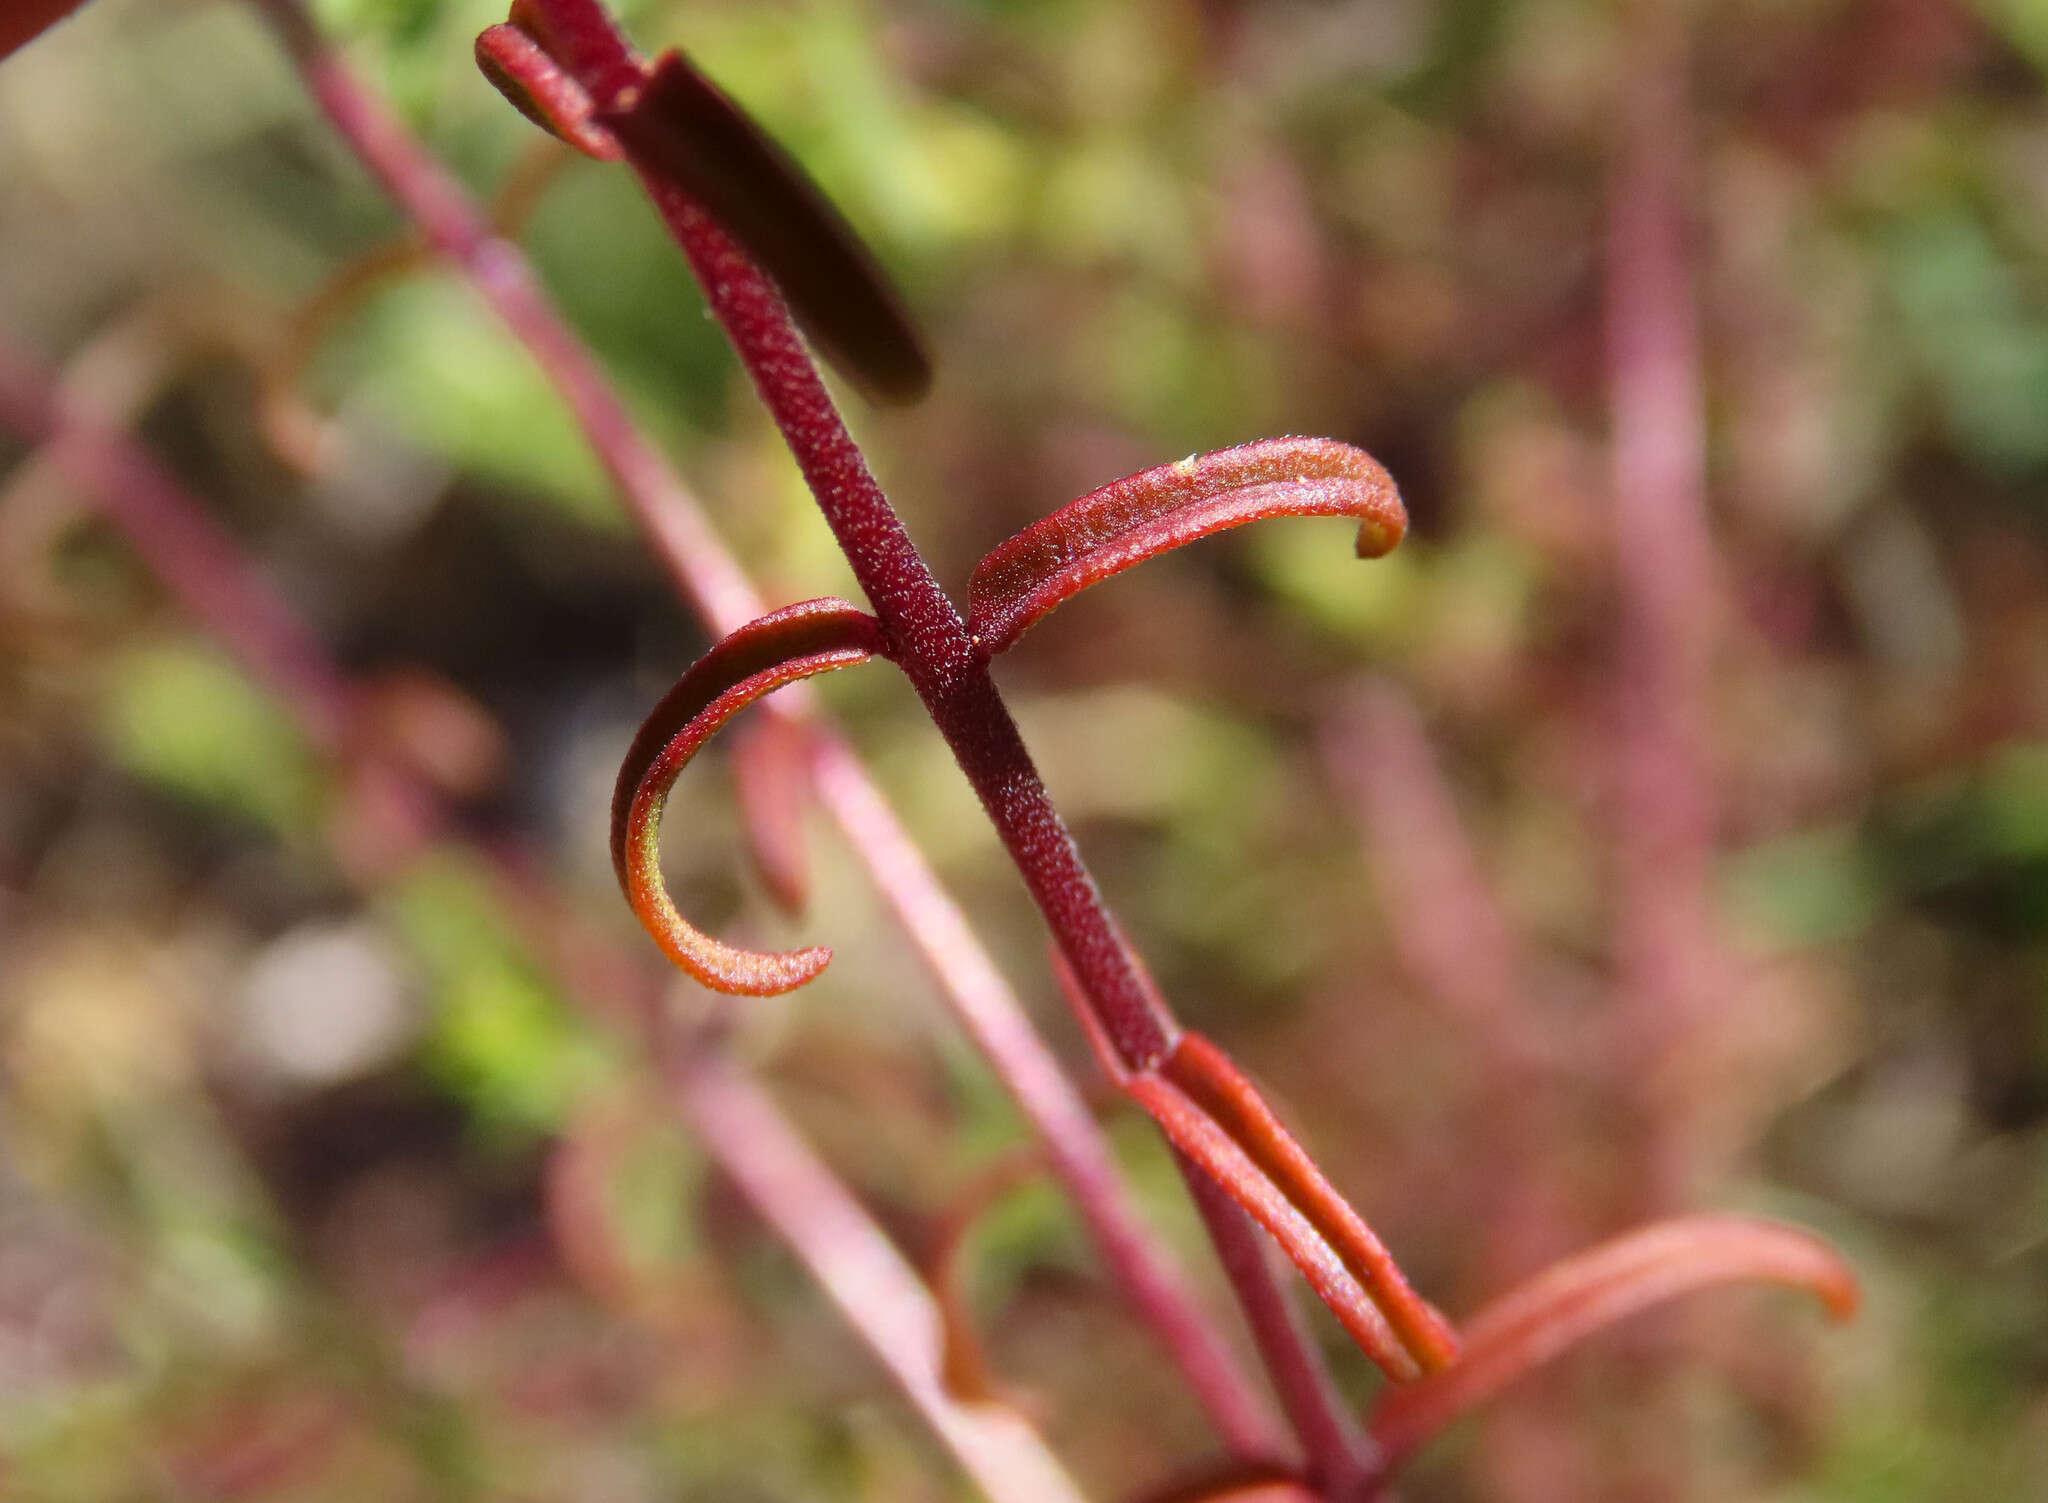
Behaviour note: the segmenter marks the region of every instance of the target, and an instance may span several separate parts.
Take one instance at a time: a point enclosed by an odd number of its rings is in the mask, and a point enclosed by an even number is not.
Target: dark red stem
[[[1144,1070],[1164,1058],[1176,1036],[1127,958],[1094,882],[1050,799],[963,619],[925,563],[856,448],[773,284],[710,217],[666,184],[649,177],[646,186],[692,264],[710,302],[783,434],[891,644],[893,658],[907,675],[980,799],[1128,1069]]]
[[[1176,1149],[1174,1157],[1246,1318],[1285,1414],[1307,1453],[1309,1479],[1323,1498],[1335,1503],[1361,1496],[1380,1470],[1379,1448],[1353,1414],[1316,1347],[1315,1340],[1270,1240],[1259,1233],[1247,1214],[1218,1182]]]

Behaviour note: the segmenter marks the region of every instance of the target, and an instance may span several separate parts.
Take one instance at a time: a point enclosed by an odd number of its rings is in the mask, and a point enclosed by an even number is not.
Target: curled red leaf
[[[488,80],[529,120],[596,160],[617,161],[624,155],[616,139],[594,120],[594,104],[583,87],[567,74],[528,32],[515,24],[500,23],[481,32],[475,42],[476,61]]]
[[[1463,1329],[1463,1354],[1453,1365],[1412,1386],[1385,1391],[1372,1417],[1371,1430],[1393,1463],[1511,1383],[1591,1335],[1654,1304],[1700,1288],[1739,1281],[1762,1281],[1803,1289],[1817,1295],[1836,1320],[1852,1317],[1861,1300],[1856,1277],[1842,1257],[1817,1237],[1795,1228],[1750,1217],[1698,1216],[1657,1223],[1561,1261],[1480,1310]]]
[[[872,253],[797,162],[720,89],[673,50],[658,60],[643,87],[598,112],[598,122],[616,136],[643,174],[676,187],[710,214],[776,282],[801,326],[833,364],[872,396],[895,402],[915,401],[930,387],[932,369],[910,318]]]
[[[728,945],[692,927],[675,909],[660,875],[659,834],[665,799],[681,771],[715,731],[747,705],[775,689],[819,673],[860,663],[884,651],[879,626],[873,617],[840,599],[825,598],[798,603],[761,617],[724,638],[687,671],[643,723],[621,767],[612,805],[611,848],[617,876],[637,917],[673,962],[708,987],[731,994],[771,995],[792,990],[813,978],[830,960],[830,950],[819,946],[791,952],[759,952]]]
[[[1358,518],[1357,554],[1362,558],[1381,557],[1400,542],[1407,520],[1396,487],[1382,466],[1361,451],[1330,439],[1284,438],[1261,441],[1139,472],[1083,496],[1010,538],[980,560],[970,583],[970,630],[990,657],[1007,649],[1042,617],[1076,593],[1144,560],[1222,530],[1271,517],[1328,515]]]

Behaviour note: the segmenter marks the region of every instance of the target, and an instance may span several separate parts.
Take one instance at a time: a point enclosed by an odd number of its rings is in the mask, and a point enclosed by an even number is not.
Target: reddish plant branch
[[[662,1064],[679,1114],[842,1310],[859,1319],[871,1345],[908,1395],[991,1498],[1079,1500],[1072,1483],[1025,1421],[1003,1405],[959,1403],[946,1388],[943,1372],[943,1337],[939,1312],[915,1272],[752,1081],[717,1052],[684,1046],[673,1049]]]
[[[1703,752],[1710,742],[1706,711],[1716,612],[1716,571],[1705,511],[1704,429],[1697,326],[1683,212],[1688,45],[1683,8],[1669,0],[1640,0],[1629,17],[1630,51],[1610,192],[1606,279],[1615,549],[1621,598],[1619,788],[1614,810],[1619,978],[1625,1018],[1621,1065],[1644,1114],[1647,1210],[1659,1212],[1686,1197],[1683,1151],[1685,1096],[1672,1072],[1706,1004],[1717,959],[1709,918],[1714,815]]]
[[[0,343],[0,422],[42,449],[58,470],[89,494],[104,516],[128,537],[184,609],[217,638],[248,673],[284,699],[315,748],[332,753],[342,746],[352,713],[350,695],[318,644],[249,564],[235,543],[206,517],[157,463],[86,416],[69,411],[52,379],[12,349]]]
[[[1264,1404],[1134,1207],[1092,1117],[975,937],[843,740],[820,729],[812,734],[812,761],[822,797],[939,982],[943,996],[1038,1133],[1114,1278],[1181,1368],[1227,1445],[1248,1456],[1270,1455],[1281,1443]],[[460,188],[319,36],[298,0],[259,0],[328,120],[436,249],[462,271],[555,385],[662,564],[714,634],[725,634],[761,614],[762,604],[672,470],[638,430],[588,352],[557,316],[517,248],[496,236]]]

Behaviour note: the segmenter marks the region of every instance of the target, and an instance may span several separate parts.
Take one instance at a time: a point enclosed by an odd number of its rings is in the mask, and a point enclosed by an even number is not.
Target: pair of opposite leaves
[[[801,172],[731,102],[673,53],[649,68],[585,0],[522,0],[510,21],[478,39],[480,62],[525,113],[596,158],[628,158],[660,201],[678,192],[717,223],[779,284],[808,330],[865,388],[910,396],[929,376],[906,320],[864,250]],[[1090,493],[995,548],[973,572],[967,630],[981,663],[1005,650],[1066,598],[1157,553],[1246,522],[1277,515],[1343,515],[1357,520],[1360,556],[1380,556],[1400,541],[1406,518],[1391,478],[1371,457],[1336,441],[1295,438],[1265,441],[1144,471]],[[1217,1049],[1173,1028],[1171,1046],[1157,1059],[1121,1061],[1111,1049],[1104,1061],[1185,1152],[1210,1169],[1285,1246],[1368,1353],[1396,1378],[1446,1365],[1457,1348],[1446,1323],[1408,1287],[1386,1251]],[[646,719],[624,761],[615,791],[610,842],[617,875],[640,921],[679,967],[713,989],[757,996],[789,991],[815,977],[831,956],[823,946],[779,954],[742,950],[709,936],[682,919],[659,876],[659,829],[667,797],[681,771],[727,720],[777,687],[891,652],[880,621],[846,601],[824,598],[786,607],[734,631],[691,667]]]

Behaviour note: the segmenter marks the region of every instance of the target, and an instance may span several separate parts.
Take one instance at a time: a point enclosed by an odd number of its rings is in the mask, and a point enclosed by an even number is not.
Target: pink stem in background
[[[1551,1062],[1560,1051],[1537,1032],[1520,979],[1526,970],[1515,937],[1484,877],[1420,715],[1406,693],[1391,683],[1370,680],[1359,687],[1322,731],[1324,757],[1339,790],[1351,800],[1368,849],[1396,957],[1413,982],[1456,1020],[1489,1054],[1527,1067]]]
[[[1640,0],[1635,7],[1610,198],[1606,281],[1615,546],[1621,600],[1619,788],[1614,810],[1618,901],[1618,969],[1624,1012],[1623,1066],[1637,1090],[1650,1131],[1646,1183],[1653,1211],[1685,1199],[1684,1096],[1671,1072],[1704,1007],[1715,951],[1709,916],[1715,821],[1705,759],[1709,727],[1706,711],[1717,602],[1716,564],[1705,512],[1704,436],[1698,326],[1686,244],[1685,201],[1688,46],[1684,18],[1671,0]]]
[[[843,740],[820,728],[813,757],[820,793],[936,977],[949,1006],[1008,1088],[1041,1140],[1116,1281],[1187,1377],[1227,1445],[1246,1455],[1270,1456],[1281,1444],[1262,1398],[1246,1381],[1219,1335],[1131,1203],[1100,1130],[963,918]],[[297,0],[260,0],[329,121],[435,247],[467,276],[555,384],[662,563],[714,634],[723,635],[761,614],[764,606],[665,460],[644,440],[589,353],[559,319],[515,245],[496,237],[460,188],[320,38]]]
[[[847,1317],[858,1324],[899,1385],[992,1499],[1079,1500],[1074,1486],[1026,1422],[1005,1406],[956,1402],[947,1391],[942,1374],[943,1333],[939,1312],[914,1270],[751,1080],[716,1052],[683,1047],[663,1063],[678,1113]]]
[[[0,343],[0,422],[42,449],[57,470],[88,495],[104,516],[126,535],[187,612],[215,636],[246,671],[286,701],[311,743],[331,754],[342,747],[352,712],[349,693],[315,639],[301,626],[238,548],[154,461],[90,419],[68,410],[52,379]]]
[[[1483,1287],[1498,1287],[1518,1281],[1569,1247],[1577,1229],[1552,1160],[1560,1129],[1560,1075],[1570,1062],[1571,1040],[1551,1036],[1529,1004],[1527,956],[1480,866],[1444,769],[1413,699],[1396,683],[1365,681],[1323,728],[1323,748],[1332,776],[1355,805],[1399,963],[1417,986],[1467,1033],[1476,1054],[1470,1130],[1492,1147],[1491,1164],[1468,1185],[1488,1229],[1479,1263]],[[1484,1459],[1498,1500],[1549,1498],[1557,1476],[1584,1476],[1580,1438],[1567,1417],[1544,1415],[1542,1464],[1533,1467],[1512,1413],[1489,1417]],[[1382,1451],[1372,1481],[1379,1484],[1393,1458]]]
[[[1707,760],[1712,737],[1708,703],[1718,581],[1705,510],[1705,443],[1698,326],[1687,243],[1689,25],[1679,0],[1637,0],[1623,14],[1629,65],[1623,70],[1610,176],[1605,280],[1616,579],[1619,597],[1615,792],[1612,801],[1616,926],[1615,1068],[1620,1099],[1634,1121],[1634,1219],[1660,1216],[1689,1202],[1697,1171],[1691,1147],[1700,1091],[1687,1057],[1722,979],[1710,909],[1715,830]],[[1658,1331],[1639,1336],[1623,1363],[1639,1400],[1640,1420],[1607,1466],[1631,1477],[1643,1498],[1684,1496],[1686,1480],[1661,1463],[1687,1432]]]
[[[843,1313],[984,1490],[1003,1503],[1064,1503],[1079,1496],[1033,1431],[1014,1415],[960,1405],[947,1396],[941,1380],[937,1309],[880,1230],[808,1151],[764,1095],[728,1069],[696,1056],[673,1073],[677,1110],[700,1131],[708,1151],[833,1295]],[[158,576],[181,606],[203,619],[262,685],[280,696],[308,738],[330,751],[358,739],[346,718],[350,697],[339,675],[193,497],[133,442],[68,412],[48,381],[0,346],[0,421],[43,447],[63,470],[88,486],[108,517],[154,568],[153,545],[170,537],[180,569]],[[450,826],[449,812],[436,790],[401,765],[386,764],[385,771],[422,812],[421,838]],[[477,854],[511,889],[531,894],[529,874],[499,851],[477,844]],[[648,992],[644,965],[614,964],[612,974],[644,978],[631,984],[636,994]],[[593,1016],[617,1022],[618,1007],[579,996]],[[331,700],[305,694],[298,674],[333,691]],[[325,706],[337,719],[324,730],[315,717]],[[699,1107],[689,1093],[701,1087],[712,1099]]]

